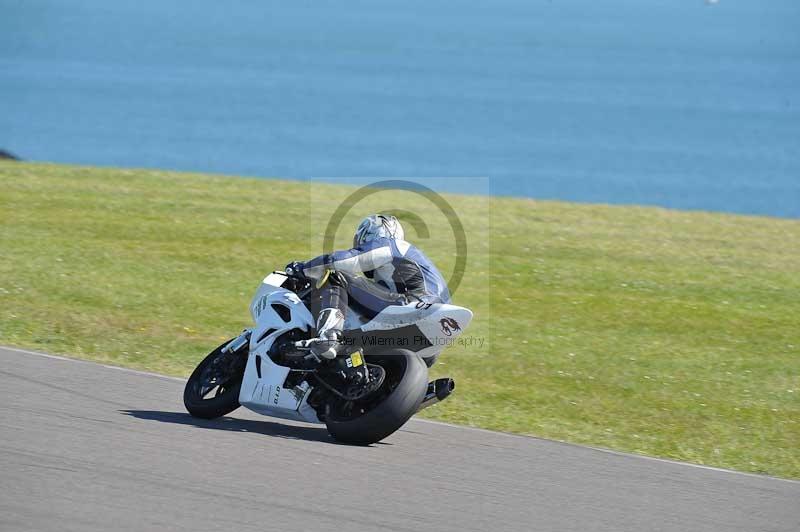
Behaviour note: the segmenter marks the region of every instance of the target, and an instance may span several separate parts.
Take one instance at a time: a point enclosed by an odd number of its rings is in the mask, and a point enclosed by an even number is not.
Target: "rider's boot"
[[[320,311],[317,321],[317,337],[309,341],[308,344],[313,354],[320,358],[331,360],[336,357],[342,344],[342,333],[344,326],[345,319],[342,311],[337,308],[327,308]]]

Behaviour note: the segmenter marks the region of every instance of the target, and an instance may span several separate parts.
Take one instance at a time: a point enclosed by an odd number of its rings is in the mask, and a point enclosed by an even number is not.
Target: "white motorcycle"
[[[366,445],[380,441],[396,431],[415,413],[449,396],[456,385],[451,378],[443,378],[428,383],[428,368],[443,349],[454,342],[472,320],[472,311],[462,307],[420,301],[389,307],[369,319],[352,304],[347,313],[341,353],[332,361],[319,360],[304,344],[314,334],[314,319],[309,309],[315,289],[306,279],[276,271],[265,278],[253,298],[250,309],[255,325],[211,352],[195,369],[184,388],[184,404],[191,415],[207,419],[225,416],[241,405],[266,416],[324,424],[333,438],[344,443]]]

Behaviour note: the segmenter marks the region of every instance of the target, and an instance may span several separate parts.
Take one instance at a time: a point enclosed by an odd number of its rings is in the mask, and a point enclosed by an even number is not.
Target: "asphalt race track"
[[[0,531],[48,530],[105,531],[116,530],[250,530],[419,531],[725,531],[800,531],[800,483],[645,458],[541,440],[414,420],[383,443],[362,449],[333,443],[323,427],[274,421],[240,409],[229,418],[208,422],[191,419],[182,407],[182,380],[0,348]]]

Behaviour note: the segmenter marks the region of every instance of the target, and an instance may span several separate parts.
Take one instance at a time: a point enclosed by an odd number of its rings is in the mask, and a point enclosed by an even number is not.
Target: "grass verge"
[[[457,394],[424,415],[441,420],[753,472],[800,478],[800,221],[692,212],[451,195],[446,197],[461,216],[470,244],[466,274],[455,300],[477,312],[468,334],[485,343],[448,348],[433,374],[451,374],[458,382]],[[168,172],[0,162],[0,343],[184,376],[208,350],[248,325],[247,304],[262,275],[291,261],[316,255],[327,216],[350,191],[349,187]],[[347,230],[367,210],[419,207],[419,198],[401,194],[377,195],[346,218],[338,239],[345,246]],[[433,220],[430,236],[418,244],[446,271],[453,266],[452,236]]]

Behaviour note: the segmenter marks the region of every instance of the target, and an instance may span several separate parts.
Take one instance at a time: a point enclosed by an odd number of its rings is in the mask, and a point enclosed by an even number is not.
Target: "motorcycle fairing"
[[[419,339],[412,338],[408,346],[420,356],[426,359],[439,353],[446,347],[454,343],[471,321],[473,314],[469,309],[449,304],[423,304],[418,302],[405,305],[388,306],[371,320],[359,328],[360,332],[378,334],[382,331],[390,331],[398,329],[405,329],[418,330],[427,342],[422,343]]]
[[[250,308],[255,324],[250,335],[250,350],[239,396],[240,404],[257,412],[280,418],[319,423],[315,410],[306,403],[311,387],[305,382],[288,389],[283,387],[290,368],[276,364],[269,357],[268,352],[274,341],[283,334],[293,329],[307,331],[315,326],[310,312],[296,294],[281,287],[286,277],[280,274],[270,274],[263,281],[252,301]]]

